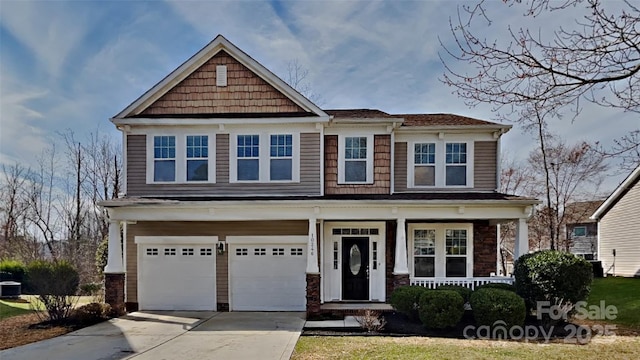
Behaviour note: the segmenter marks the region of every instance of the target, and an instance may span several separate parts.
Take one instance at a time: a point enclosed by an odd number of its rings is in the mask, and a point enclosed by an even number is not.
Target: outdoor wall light
[[[224,253],[226,249],[226,243],[223,241],[219,241],[217,245],[217,254],[221,255],[224,254]]]

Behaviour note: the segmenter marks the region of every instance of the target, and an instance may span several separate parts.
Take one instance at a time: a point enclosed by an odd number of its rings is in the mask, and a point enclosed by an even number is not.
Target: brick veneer
[[[491,272],[496,272],[497,254],[497,227],[486,222],[474,222],[474,228],[473,232],[474,240],[473,244],[474,248],[473,261],[474,261],[473,270],[473,276],[480,277],[489,276]]]
[[[116,274],[104,274],[105,284],[105,303],[109,304],[113,310],[116,314],[120,315],[125,313],[125,298],[124,294],[125,282],[125,273],[118,273]]]
[[[320,274],[306,274],[306,308],[308,317],[312,317],[317,315],[321,313],[320,304]]]
[[[390,135],[374,135],[374,157],[373,161],[374,167],[374,178],[372,184],[360,184],[344,185],[338,184],[338,135],[325,135],[325,194],[389,194],[391,174],[390,170],[391,158],[391,139]]]

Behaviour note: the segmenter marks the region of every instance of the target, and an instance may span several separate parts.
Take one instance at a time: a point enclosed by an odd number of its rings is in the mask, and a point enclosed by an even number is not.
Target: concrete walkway
[[[106,359],[165,360],[190,358],[198,359],[289,359],[304,325],[304,313],[272,313],[238,312],[221,313],[209,312],[137,312],[55,338],[11,349],[0,351],[0,360],[43,359],[57,360]]]

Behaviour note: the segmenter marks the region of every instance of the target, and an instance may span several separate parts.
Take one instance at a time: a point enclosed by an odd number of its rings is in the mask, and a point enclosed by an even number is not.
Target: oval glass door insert
[[[351,247],[350,252],[350,260],[349,258],[350,270],[353,275],[357,275],[359,273],[362,264],[361,253],[357,245],[355,244]]]

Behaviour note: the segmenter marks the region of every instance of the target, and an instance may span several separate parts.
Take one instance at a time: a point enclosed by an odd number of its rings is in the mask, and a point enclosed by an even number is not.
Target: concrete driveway
[[[289,359],[304,325],[304,313],[229,312],[225,313],[205,312],[137,312],[55,338],[11,349],[0,351],[0,360],[41,359],[61,360],[88,359],[133,359],[137,360],[206,359]]]

